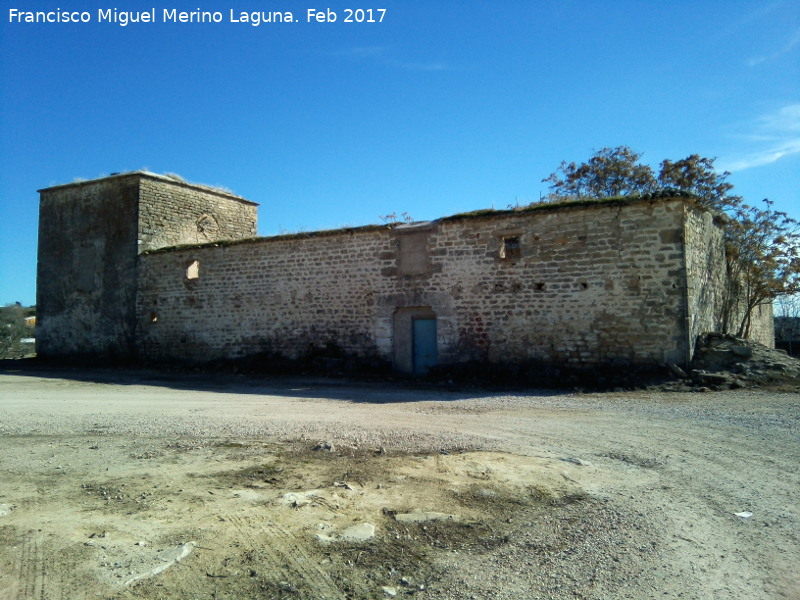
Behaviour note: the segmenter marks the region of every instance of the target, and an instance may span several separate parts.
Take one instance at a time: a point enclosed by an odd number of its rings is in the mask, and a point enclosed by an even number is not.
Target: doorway
[[[408,374],[419,375],[425,375],[438,361],[437,334],[437,316],[430,306],[398,307],[393,316],[393,363],[395,370]]]
[[[413,357],[413,375],[424,375],[428,373],[431,367],[437,365],[437,343],[436,318],[413,318],[412,323]]]

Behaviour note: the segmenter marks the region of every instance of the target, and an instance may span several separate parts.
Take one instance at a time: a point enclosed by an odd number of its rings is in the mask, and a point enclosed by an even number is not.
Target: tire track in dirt
[[[53,573],[53,577],[48,577],[48,589],[47,600],[72,600],[80,595],[85,589],[85,582],[80,580],[82,558],[86,555],[85,548],[82,543],[73,543],[57,548],[47,549],[46,554],[55,559],[56,565],[51,564],[46,567],[47,574]]]
[[[242,516],[222,513],[219,518],[229,523],[236,529],[238,539],[256,551],[260,559],[264,559],[267,563],[263,570],[270,572],[280,572],[284,567],[289,570],[287,576],[295,576],[302,582],[299,586],[289,580],[292,586],[309,592],[309,597],[321,600],[346,600],[346,596],[341,592],[331,579],[329,575],[319,564],[319,558],[303,540],[279,524],[254,515]]]
[[[17,600],[47,600],[45,583],[46,575],[46,566],[42,549],[43,540],[40,533],[31,531],[23,534],[19,540],[19,558],[16,571],[18,586]]]
[[[82,569],[82,561],[86,554],[81,543],[70,543],[61,547],[52,547],[41,532],[28,531],[18,536],[16,543],[17,556],[16,565],[11,574],[13,578],[9,588],[3,591],[2,599],[25,600],[72,600],[85,592],[85,583],[80,580]]]

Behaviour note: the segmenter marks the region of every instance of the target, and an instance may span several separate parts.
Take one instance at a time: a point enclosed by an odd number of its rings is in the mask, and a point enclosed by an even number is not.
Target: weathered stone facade
[[[256,235],[256,204],[223,191],[145,172],[135,172],[40,190],[39,238],[37,284],[37,307],[43,316],[37,324],[37,354],[41,356],[98,356],[127,359],[136,354],[135,332],[139,253],[167,245],[252,237]]]
[[[373,364],[391,364],[402,372],[424,372],[433,364],[449,365],[472,362],[511,364],[557,363],[578,366],[687,364],[698,334],[717,329],[725,274],[721,230],[712,217],[687,198],[649,198],[542,205],[517,211],[485,211],[407,225],[379,226],[253,239],[255,206],[239,198],[217,193],[224,209],[171,195],[172,188],[212,194],[206,190],[146,174],[137,174],[138,190],[157,189],[160,197],[139,209],[137,239],[126,233],[126,268],[112,280],[126,287],[124,303],[97,279],[94,301],[83,308],[77,300],[59,316],[39,309],[40,318],[57,323],[45,327],[48,354],[65,354],[88,347],[85,335],[76,343],[65,344],[66,331],[100,320],[90,309],[133,316],[124,326],[124,348],[132,358],[200,362],[258,355],[299,359],[332,348],[342,355]],[[42,227],[51,229],[59,211],[50,204],[57,198],[76,232],[85,213],[67,209],[95,193],[91,185],[120,189],[132,184],[121,178],[42,190]],[[108,214],[99,216],[67,244],[76,253],[82,240],[104,239],[99,227]],[[206,214],[215,220],[215,239],[202,238],[199,224]],[[54,272],[48,245],[40,253],[40,275]],[[44,282],[40,301],[70,281]],[[88,344],[90,352],[106,353],[106,345]]]

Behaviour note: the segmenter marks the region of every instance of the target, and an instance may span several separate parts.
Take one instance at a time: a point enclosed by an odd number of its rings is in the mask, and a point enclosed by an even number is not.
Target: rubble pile
[[[790,356],[783,350],[770,348],[755,342],[739,338],[729,334],[705,333],[698,338],[692,368],[688,374],[673,366],[672,370],[679,378],[681,385],[701,389],[734,389],[746,387],[767,387],[797,390],[800,385],[800,360]]]

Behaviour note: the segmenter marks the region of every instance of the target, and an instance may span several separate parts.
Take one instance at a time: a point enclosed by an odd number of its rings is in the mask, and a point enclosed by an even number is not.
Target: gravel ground
[[[165,374],[148,371],[6,371],[0,373],[0,564],[0,597],[20,600],[51,598],[380,598],[396,596],[437,599],[500,598],[575,598],[800,599],[800,505],[800,395],[757,390],[696,393],[637,392],[590,394],[531,391],[509,393],[413,388],[397,384]],[[163,553],[191,540],[196,548],[178,567],[123,585]],[[377,533],[367,540],[322,544],[319,531],[331,537],[356,523],[369,523]],[[433,510],[449,519],[407,524],[396,515]],[[311,501],[285,505],[286,493],[307,494]]]

